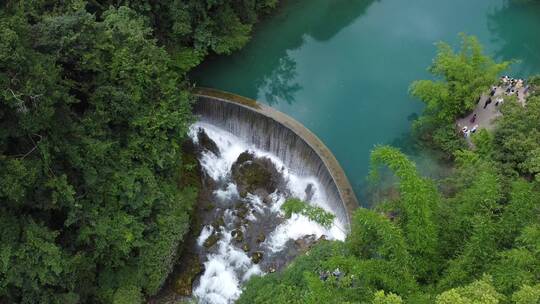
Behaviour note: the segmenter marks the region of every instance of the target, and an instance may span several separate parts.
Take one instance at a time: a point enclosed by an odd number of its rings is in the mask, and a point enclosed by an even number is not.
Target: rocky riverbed
[[[241,294],[243,284],[252,276],[278,271],[300,253],[306,250],[321,238],[336,239],[344,239],[345,233],[340,229],[344,226],[336,220],[331,228],[327,229],[303,216],[295,215],[288,219],[284,217],[280,208],[287,198],[296,197],[333,212],[325,203],[325,195],[314,177],[298,176],[285,167],[279,159],[272,155],[249,146],[233,135],[209,124],[197,123],[192,126],[189,134],[192,141],[189,147],[198,158],[202,177],[202,191],[200,195],[190,242],[177,270],[170,278],[169,286],[160,298],[159,303],[180,303],[195,297],[199,303],[225,304],[234,302]]]

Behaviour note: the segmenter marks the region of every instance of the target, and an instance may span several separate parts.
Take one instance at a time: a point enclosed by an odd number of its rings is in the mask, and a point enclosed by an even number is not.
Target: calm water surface
[[[364,198],[364,186],[369,167],[369,154],[376,144],[390,144],[406,148],[412,119],[422,111],[422,103],[408,96],[408,87],[412,81],[430,77],[426,70],[435,54],[435,42],[443,40],[457,46],[459,32],[476,35],[489,53],[499,60],[520,59],[512,68],[512,74],[521,77],[540,72],[540,4],[516,4],[508,0],[298,0],[286,2],[274,15],[263,22],[255,29],[253,40],[241,51],[229,56],[212,58],[193,73],[192,78],[200,85],[218,88],[253,98],[271,105],[299,120],[321,138],[333,152],[345,170],[358,196]],[[408,151],[420,163],[431,163],[424,152]]]

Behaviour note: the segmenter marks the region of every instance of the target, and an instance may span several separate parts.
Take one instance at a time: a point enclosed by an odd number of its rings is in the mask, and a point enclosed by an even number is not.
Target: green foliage
[[[499,119],[494,133],[495,157],[499,162],[503,163],[505,167],[522,175],[533,177],[540,173],[540,126],[538,122],[540,118],[540,97],[532,97],[527,99],[527,104],[525,108],[518,103],[510,101],[504,103],[501,109],[503,116]]]
[[[192,172],[183,173],[194,165],[182,163],[181,144],[192,121],[190,86],[184,73],[195,66],[210,52],[229,53],[243,46],[257,18],[276,5],[276,0],[226,1],[130,1],[85,0],[45,1],[4,1],[0,6],[0,244],[0,303],[136,303],[157,292],[175,263],[187,231],[198,185]]]
[[[185,73],[200,63],[208,53],[228,54],[246,44],[254,23],[277,4],[277,0],[215,1],[211,0],[137,1],[85,0],[47,1],[8,1],[0,5],[0,228],[0,303],[138,303],[159,290],[181,250],[197,192],[197,177],[193,175],[194,161],[182,157],[181,143],[192,120],[190,85],[185,79]],[[454,120],[472,109],[480,95],[487,90],[509,63],[496,63],[484,54],[476,38],[462,36],[462,48],[458,53],[442,42],[430,71],[438,79],[414,82],[410,93],[427,103],[425,113],[415,124],[417,132],[456,157],[456,172],[444,183],[448,193],[439,193],[433,181],[419,176],[414,164],[394,148],[380,147],[372,153],[373,175],[385,165],[396,175],[399,197],[381,205],[382,212],[359,209],[353,217],[351,233],[345,242],[321,242],[281,272],[250,280],[238,303],[508,303],[537,303],[540,298],[540,193],[537,186],[540,173],[540,116],[539,77],[530,78],[531,95],[525,108],[510,100],[502,106],[503,115],[493,135],[482,131],[473,137],[476,151],[457,151],[465,145],[454,133]],[[285,214],[300,213],[328,227],[332,224],[333,215],[294,199],[283,204]]]
[[[521,289],[512,295],[512,300],[515,304],[519,304],[540,303],[540,284],[536,284],[538,285],[532,286],[524,285]]]
[[[402,303],[402,299],[398,295],[392,294],[394,293],[385,294],[385,292],[381,290],[375,293],[375,297],[373,301],[373,304],[400,304]]]
[[[453,289],[446,291],[437,297],[436,304],[495,304],[500,303],[504,299],[503,295],[499,294],[491,284],[491,280],[489,277],[485,277],[480,280],[472,283],[466,286]]]
[[[87,1],[89,9],[94,10],[101,14],[111,6],[128,6],[141,15],[145,16],[155,33],[155,37],[175,54],[176,62],[183,72],[200,63],[204,56],[210,52],[221,54],[228,54],[243,47],[249,39],[253,24],[257,22],[260,16],[267,13],[278,4],[277,0],[216,1],[210,0],[192,0],[182,1],[178,0],[154,2],[150,1],[116,0]]]
[[[376,210],[358,209],[351,220],[351,230],[345,242],[324,242],[297,259],[281,273],[250,280],[238,303],[420,303],[455,304],[537,303],[540,298],[538,290],[540,274],[540,193],[537,183],[501,174],[501,165],[490,158],[493,152],[461,151],[455,154],[456,165],[452,176],[443,182],[446,193],[438,193],[433,181],[419,176],[414,164],[395,148],[379,147],[372,152],[372,180],[385,166],[396,175],[399,196],[382,202]],[[320,275],[339,268],[340,277]]]
[[[495,150],[494,142],[494,138],[493,134],[485,129],[481,129],[474,134],[473,133],[472,139],[473,145],[474,143],[476,153],[480,155],[485,158],[489,159],[493,157]]]
[[[281,208],[285,213],[285,218],[290,218],[294,212],[296,214],[301,214],[318,223],[324,227],[329,228],[331,227],[335,217],[335,215],[319,207],[312,206],[301,200],[296,198],[289,198],[282,204]]]
[[[443,42],[437,44],[438,52],[429,72],[435,76],[437,80],[422,80],[414,82],[411,86],[410,91],[411,95],[423,101],[426,105],[423,115],[415,122],[414,127],[423,139],[430,141],[449,154],[464,146],[454,130],[454,121],[460,117],[474,109],[480,96],[488,90],[490,86],[496,83],[498,75],[510,66],[510,62],[495,63],[490,57],[483,54],[482,46],[475,37],[461,34],[461,49],[457,52],[453,50],[451,46]]]
[[[534,75],[530,77],[527,82],[530,87],[529,93],[530,95],[530,97],[540,97],[540,75]],[[534,1],[536,0],[532,0],[530,1]]]
[[[143,303],[140,290],[137,287],[133,286],[128,286],[120,288],[115,292],[112,304],[130,304]]]
[[[370,210],[364,209],[359,209],[355,214],[352,221],[351,233],[347,243],[350,249],[351,253],[360,258],[365,259],[370,259],[375,258],[390,261],[394,261],[405,269],[411,265],[410,257],[407,251],[405,241],[401,231],[386,218],[382,215]]]
[[[408,250],[412,256],[416,274],[421,277],[427,280],[437,272],[438,264],[438,259],[436,250],[438,239],[438,228],[435,222],[434,214],[438,209],[440,198],[432,182],[419,176],[415,167],[414,163],[409,160],[398,150],[394,148],[383,146],[375,149],[372,154],[371,159],[373,169],[371,174],[375,174],[377,166],[386,165],[399,179],[399,187],[400,197],[395,212],[400,214],[399,223],[404,232],[407,242]]]

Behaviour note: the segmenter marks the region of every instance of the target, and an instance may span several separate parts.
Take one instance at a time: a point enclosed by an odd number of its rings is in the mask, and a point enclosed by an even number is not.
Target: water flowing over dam
[[[289,168],[300,176],[313,176],[318,180],[325,193],[326,204],[331,207],[337,218],[343,225],[343,230],[347,232],[350,228],[350,217],[352,213],[358,206],[358,202],[350,184],[342,169],[335,158],[326,146],[312,133],[299,123],[290,117],[269,107],[246,98],[223,92],[207,89],[201,89],[197,94],[198,100],[194,106],[194,113],[199,116],[199,120],[219,127],[241,138],[261,150],[274,154]]]

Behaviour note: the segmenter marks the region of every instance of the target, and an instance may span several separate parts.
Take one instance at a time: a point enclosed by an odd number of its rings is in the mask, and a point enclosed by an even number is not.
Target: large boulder
[[[197,138],[199,146],[202,150],[206,150],[211,152],[215,154],[216,156],[220,156],[220,151],[217,145],[206,133],[203,128],[199,128],[197,132]]]
[[[241,153],[233,165],[231,169],[233,179],[237,185],[238,190],[240,194],[248,192],[261,195],[263,197],[275,191],[282,181],[282,175],[276,168],[270,159],[264,157],[260,158],[248,151]]]

